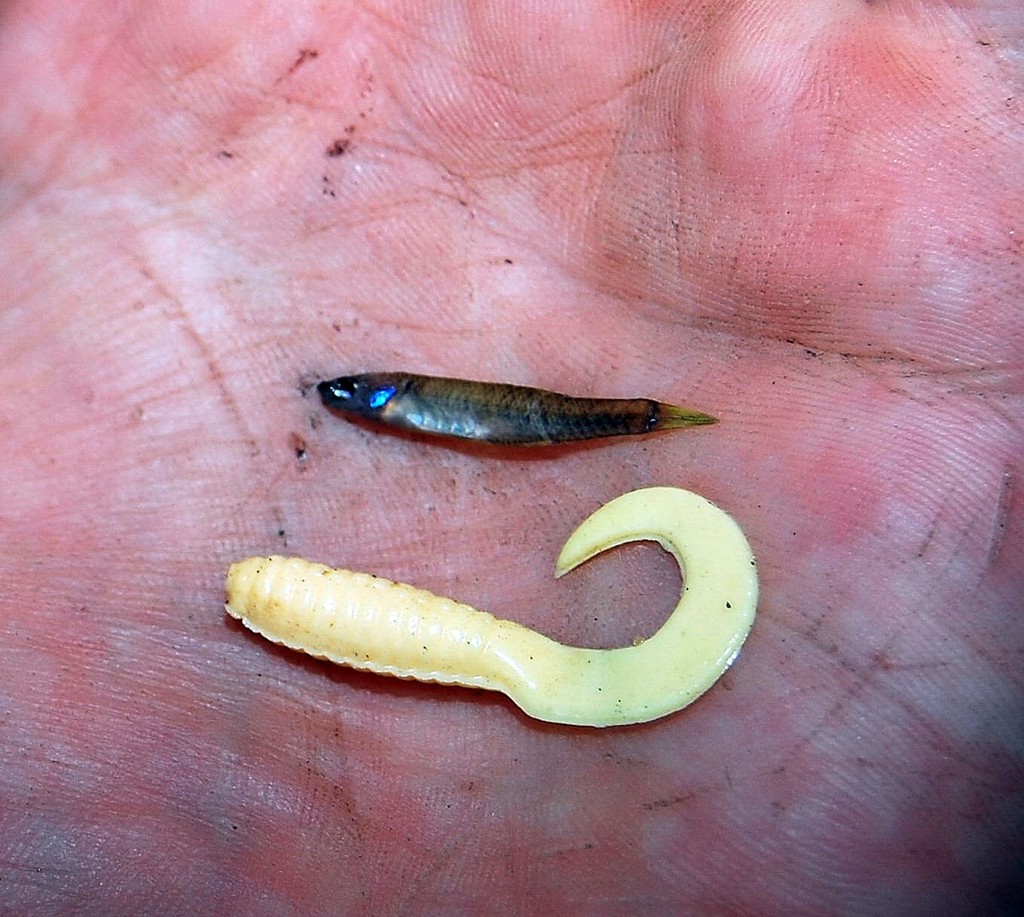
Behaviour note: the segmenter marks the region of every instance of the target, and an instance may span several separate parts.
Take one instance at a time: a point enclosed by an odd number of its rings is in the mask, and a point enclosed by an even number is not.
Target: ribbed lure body
[[[401,373],[366,373],[321,382],[317,387],[325,406],[343,415],[365,419],[410,431],[504,445],[546,445],[598,438],[642,434],[716,422],[710,415],[648,399],[604,399],[575,397],[531,387]]]

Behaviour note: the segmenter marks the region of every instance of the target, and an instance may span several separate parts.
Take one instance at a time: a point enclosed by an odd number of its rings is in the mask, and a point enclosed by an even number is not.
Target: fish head
[[[384,416],[391,401],[405,388],[406,380],[396,374],[368,373],[358,375],[344,376],[320,382],[317,389],[325,406],[333,410],[370,418]]]

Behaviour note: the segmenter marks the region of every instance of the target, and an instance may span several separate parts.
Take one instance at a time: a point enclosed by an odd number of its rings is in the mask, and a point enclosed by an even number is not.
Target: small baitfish
[[[693,410],[648,399],[606,399],[575,397],[530,387],[411,374],[383,372],[346,376],[318,383],[317,389],[325,406],[349,418],[362,418],[405,430],[494,444],[534,446],[625,435],[641,435],[657,431],[716,423],[715,417]]]

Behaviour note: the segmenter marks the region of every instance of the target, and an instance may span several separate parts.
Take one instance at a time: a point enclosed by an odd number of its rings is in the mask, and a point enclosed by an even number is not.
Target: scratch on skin
[[[917,559],[922,559],[928,551],[936,536],[940,523],[941,510],[936,512],[932,517],[931,524],[922,541],[916,555]]]
[[[310,48],[301,48],[294,61],[286,73],[286,77],[290,76],[307,63],[318,58],[320,52],[316,49]]]
[[[1015,478],[1011,468],[1005,467],[1003,473],[987,553],[987,568],[994,567],[1000,557],[1004,545],[1006,530],[1015,496]]]
[[[697,794],[693,793],[687,793],[670,797],[659,799],[649,802],[643,803],[643,809],[651,811],[671,807],[687,801],[693,798]]]

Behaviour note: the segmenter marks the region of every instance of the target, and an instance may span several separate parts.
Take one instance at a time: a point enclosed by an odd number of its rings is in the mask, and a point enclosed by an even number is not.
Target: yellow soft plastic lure
[[[507,695],[532,718],[557,723],[600,727],[646,722],[682,709],[708,690],[736,658],[754,622],[758,591],[755,561],[747,540],[731,517],[701,496],[677,488],[657,487],[630,492],[601,507],[571,535],[556,563],[558,577],[602,551],[627,542],[653,539],[673,555],[684,570],[685,582],[680,601],[663,626],[652,637],[634,646],[605,650],[568,647],[524,626],[425,591],[368,574],[335,569],[299,558],[253,557],[232,565],[227,575],[227,612],[255,632],[276,643],[343,665],[398,677],[498,691]]]

